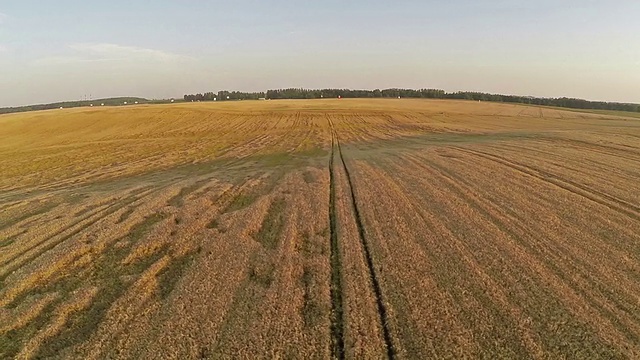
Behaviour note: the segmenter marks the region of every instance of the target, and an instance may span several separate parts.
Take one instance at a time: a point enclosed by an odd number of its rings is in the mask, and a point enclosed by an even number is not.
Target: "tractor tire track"
[[[333,130],[333,126],[330,122],[332,128],[331,151],[329,162],[330,188],[330,206],[329,211],[330,233],[330,258],[331,276],[330,291],[332,311],[331,327],[333,356],[338,359],[345,359],[344,338],[344,326],[343,321],[344,317],[343,304],[342,276],[337,229],[336,204],[336,194],[334,162],[336,143],[336,138]]]
[[[346,164],[338,137],[331,121],[329,121],[332,131],[332,142],[336,142],[332,148],[332,154],[337,147],[339,157],[347,178],[355,219],[362,248],[364,251],[365,258],[375,297],[380,324],[382,329],[385,346],[388,359],[395,359],[395,351],[393,346],[392,339],[388,324],[388,318],[386,306],[383,300],[382,291],[378,275],[376,273],[370,248],[370,245],[366,237],[366,233],[360,213],[355,193],[351,174]],[[333,184],[333,178],[331,183]]]

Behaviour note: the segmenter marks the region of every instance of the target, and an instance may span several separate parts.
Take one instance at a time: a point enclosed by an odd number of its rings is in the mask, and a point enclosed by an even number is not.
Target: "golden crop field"
[[[495,103],[396,99],[374,100],[250,101],[58,110],[0,116],[0,358],[171,358],[175,359],[226,358],[398,358],[537,358],[640,359],[640,118]]]

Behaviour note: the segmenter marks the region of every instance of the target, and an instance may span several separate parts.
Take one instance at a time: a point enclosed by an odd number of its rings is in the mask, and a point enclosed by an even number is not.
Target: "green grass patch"
[[[52,202],[46,202],[39,207],[31,211],[12,219],[9,217],[3,218],[5,219],[0,220],[0,229],[3,229],[35,216],[44,214],[54,209],[61,204],[59,202],[50,201]]]
[[[269,173],[267,178],[259,185],[249,190],[239,193],[226,207],[221,213],[227,213],[243,209],[254,203],[261,196],[272,192],[284,176],[286,171],[279,169]]]
[[[186,271],[194,261],[197,254],[201,253],[201,247],[198,247],[195,251],[174,259],[170,264],[157,275],[159,286],[159,293],[162,300],[166,299],[171,294],[179,280],[180,280]]]
[[[303,274],[301,279],[304,290],[304,295],[302,312],[302,316],[307,327],[313,327],[322,323],[330,309],[323,305],[320,300],[322,297],[316,292],[318,279],[316,274],[309,267],[304,267]]]
[[[325,157],[329,155],[328,151],[322,148],[318,147],[312,147],[301,151],[295,152],[294,155],[298,157]]]
[[[252,266],[249,271],[249,280],[265,288],[267,288],[271,285],[274,280],[275,265],[268,259],[263,256],[257,259]]]
[[[135,207],[131,206],[121,214],[121,215],[116,223],[117,224],[119,224],[123,222],[129,218],[133,213],[135,211]]]
[[[308,184],[317,182],[316,181],[316,179],[314,175],[309,171],[305,171],[303,174],[303,180]]]
[[[95,204],[87,206],[86,207],[75,213],[74,212],[74,217],[78,217],[82,215],[86,214],[100,207],[106,205],[104,204]]]
[[[126,291],[130,284],[123,282],[122,278],[126,275],[138,276],[166,254],[168,247],[163,247],[153,254],[135,263],[127,265],[122,265],[122,261],[129,255],[134,244],[148,232],[152,226],[167,216],[163,214],[157,213],[148,217],[142,222],[134,226],[124,240],[128,240],[125,246],[113,246],[99,254],[95,254],[96,259],[88,269],[72,271],[57,279],[22,294],[7,307],[15,307],[26,298],[51,293],[58,293],[61,297],[46,308],[40,316],[26,326],[8,333],[0,337],[0,358],[13,358],[21,348],[23,343],[33,336],[48,323],[56,306],[70,299],[76,290],[89,284],[99,288],[98,294],[88,309],[72,314],[67,321],[63,330],[41,346],[35,358],[50,358],[55,357],[64,349],[78,344],[88,340],[103,320],[112,304]]]
[[[246,160],[253,162],[256,166],[261,167],[278,167],[291,164],[293,158],[290,153],[284,152],[277,152],[273,153],[260,154],[251,156]]]
[[[226,208],[224,212],[226,213],[235,211],[240,210],[247,207],[256,201],[258,197],[257,194],[253,194],[251,193],[247,194],[241,193],[236,196]]]
[[[294,152],[278,152],[261,154],[250,156],[245,160],[252,163],[259,168],[271,168],[275,167],[282,168],[294,168],[306,165],[310,159],[328,157],[328,151],[318,147],[314,147]]]
[[[83,193],[75,193],[65,197],[65,203],[72,205],[78,204],[79,203],[89,198],[90,196],[89,194]]]
[[[120,248],[113,247],[105,251],[95,263],[89,274],[88,279],[81,279],[77,285],[88,282],[100,289],[92,304],[84,311],[74,313],[69,318],[64,329],[49,341],[43,344],[36,357],[41,358],[53,358],[64,349],[78,344],[87,341],[96,330],[105,317],[108,310],[115,301],[125,292],[128,287],[120,278],[124,269],[120,264],[130,251],[130,246]]]
[[[262,244],[265,248],[273,250],[279,245],[280,238],[285,222],[284,212],[286,207],[286,202],[284,198],[277,198],[272,203],[259,231],[255,234],[255,239]]]
[[[155,224],[167,218],[167,214],[157,212],[147,217],[140,223],[133,226],[126,238],[132,241],[132,242],[136,242],[140,240]]]
[[[218,218],[215,218],[213,219],[205,226],[209,229],[219,229],[219,225]]]
[[[46,292],[62,290],[63,298],[69,298],[74,290],[89,283],[100,289],[98,294],[88,309],[71,315],[62,331],[41,347],[36,357],[45,358],[51,358],[56,356],[64,349],[87,341],[96,330],[105,317],[112,304],[125,293],[130,284],[123,281],[123,277],[128,275],[138,276],[168,253],[168,244],[152,254],[132,264],[122,265],[122,261],[129,255],[136,240],[142,237],[151,226],[165,217],[157,213],[149,217],[129,233],[128,238],[134,241],[129,241],[126,246],[119,247],[113,246],[102,253],[89,271],[85,272],[80,272],[62,281],[52,289],[48,289]]]
[[[55,307],[60,302],[59,300],[53,302],[45,307],[37,317],[23,327],[9,331],[0,335],[0,359],[12,359],[16,358],[18,354],[28,340],[36,335],[38,331],[44,327],[44,325],[48,323]]]
[[[4,240],[0,241],[0,248],[8,246],[14,243],[16,239],[15,235],[14,237],[10,237]]]
[[[189,186],[182,188],[178,194],[169,199],[168,204],[174,207],[182,207],[184,204],[184,198],[198,189],[204,185],[204,184],[210,180],[201,180]]]
[[[314,241],[314,238],[310,235],[308,231],[304,231],[301,236],[301,245],[300,250],[302,254],[306,257],[311,257],[315,256],[320,255],[322,256],[326,254],[327,250],[325,245],[324,240],[327,240],[327,236],[322,235],[322,242],[318,241]]]

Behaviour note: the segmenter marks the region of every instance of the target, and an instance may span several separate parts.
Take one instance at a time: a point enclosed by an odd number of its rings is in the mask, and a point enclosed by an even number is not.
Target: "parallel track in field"
[[[369,243],[356,198],[352,177],[344,157],[338,136],[332,123],[329,119],[332,133],[332,147],[330,163],[330,216],[331,236],[332,294],[332,306],[334,310],[339,309],[336,313],[342,319],[342,296],[334,294],[336,290],[341,289],[339,248],[337,233],[335,195],[335,167],[334,158],[337,154],[346,175],[355,220],[369,275],[373,288],[378,315],[383,334],[387,357],[391,359],[395,359],[395,352],[390,331],[388,325],[388,312],[384,302],[379,278],[375,270],[374,263]],[[334,356],[344,359],[344,324],[341,320],[333,323],[333,330],[334,341],[338,346],[334,346]]]

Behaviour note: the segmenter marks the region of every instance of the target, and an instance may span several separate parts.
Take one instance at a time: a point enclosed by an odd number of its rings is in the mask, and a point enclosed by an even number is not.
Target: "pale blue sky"
[[[179,97],[186,93],[225,89],[252,90],[291,87],[344,87],[353,88],[422,87],[555,97],[567,96],[598,100],[640,102],[640,1],[538,0],[437,1],[417,0],[234,1],[159,1],[0,0],[0,107],[75,99],[91,94],[94,98],[126,95],[154,98]]]

